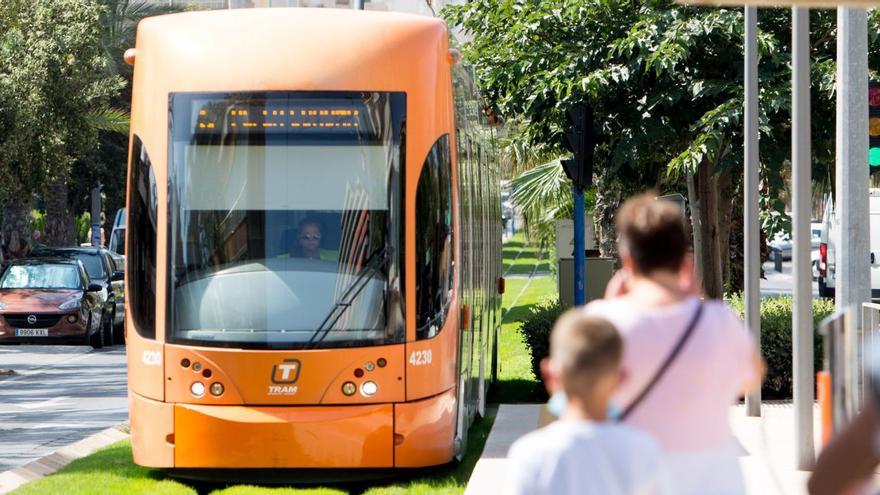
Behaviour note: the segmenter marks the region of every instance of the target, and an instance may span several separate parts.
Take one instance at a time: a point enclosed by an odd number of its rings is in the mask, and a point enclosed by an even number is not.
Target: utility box
[[[607,285],[613,274],[614,262],[613,258],[595,257],[586,257],[585,262],[585,288],[586,302],[603,297]],[[560,303],[565,307],[574,307],[574,261],[573,257],[558,259],[558,290]]]
[[[602,297],[613,272],[614,259],[599,257],[598,244],[590,216],[588,214],[585,223],[585,290],[587,302]],[[574,305],[574,260],[573,256],[574,238],[573,220],[557,220],[556,227],[556,245],[558,269],[557,277],[559,300],[563,306],[570,307]]]
[[[573,259],[574,239],[574,225],[572,220],[566,219],[556,221],[556,251],[557,259]],[[593,223],[588,214],[585,223],[585,247],[588,257],[593,253],[598,254],[598,244],[595,236]]]

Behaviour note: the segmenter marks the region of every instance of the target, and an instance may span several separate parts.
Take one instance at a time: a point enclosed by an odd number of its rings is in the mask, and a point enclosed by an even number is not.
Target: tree
[[[610,224],[619,199],[646,188],[660,188],[689,194],[698,264],[708,296],[721,297],[728,274],[730,227],[742,171],[742,126],[743,10],[679,6],[667,0],[653,0],[638,4],[622,0],[470,0],[466,4],[445,9],[446,19],[473,37],[463,48],[465,60],[475,66],[478,82],[494,111],[505,118],[523,119],[531,124],[523,139],[560,148],[567,109],[578,102],[590,103],[596,116],[595,131],[602,137],[596,152],[596,205],[603,245],[608,246],[614,234]],[[766,220],[771,210],[785,211],[778,199],[783,184],[780,178],[790,153],[790,13],[786,10],[762,10],[759,27],[761,151]],[[811,22],[814,38],[812,45],[814,177],[827,177],[833,161],[834,12],[813,11]],[[876,40],[871,43],[870,59],[880,61]],[[878,15],[871,15],[872,32],[877,33]]]
[[[97,135],[89,120],[122,86],[121,78],[107,74],[104,54],[100,47],[100,6],[89,0],[4,0],[0,5],[0,195],[3,205],[3,233],[15,232],[25,239],[29,239],[27,215],[37,192],[46,192],[47,208],[66,213],[46,218],[46,241],[59,243],[71,240],[72,220],[63,216],[69,216],[66,193],[57,189],[69,180],[71,167],[75,160],[95,146]]]

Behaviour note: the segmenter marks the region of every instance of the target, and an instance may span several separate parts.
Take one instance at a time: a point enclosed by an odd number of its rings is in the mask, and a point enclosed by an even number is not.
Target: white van
[[[834,297],[836,284],[835,277],[835,261],[834,230],[836,226],[834,204],[830,197],[827,202],[822,222],[823,226],[819,251],[818,283],[819,295],[823,297]],[[870,252],[865,255],[871,257],[871,276],[872,298],[880,298],[880,259],[874,260],[875,256],[880,256],[880,189],[869,189],[869,225],[870,231],[869,240]]]
[[[108,245],[109,250],[120,255],[124,255],[125,251],[126,209],[121,207],[116,213]]]

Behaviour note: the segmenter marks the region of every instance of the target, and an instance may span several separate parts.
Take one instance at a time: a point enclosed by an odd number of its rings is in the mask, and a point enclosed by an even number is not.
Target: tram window
[[[156,250],[157,224],[157,199],[156,180],[148,154],[140,138],[135,134],[132,145],[128,203],[130,207],[130,223],[128,235],[127,260],[128,265],[126,278],[130,283],[128,296],[135,329],[141,337],[155,339]]]
[[[171,311],[169,341],[218,346],[284,349],[348,347],[397,343],[405,338],[404,326],[386,317],[399,305],[400,261],[399,227],[395,223],[402,208],[401,151],[405,97],[403,93],[279,92],[172,94],[172,143],[169,167],[171,237],[169,303]]]
[[[435,336],[443,326],[451,298],[453,279],[453,253],[454,245],[452,215],[452,194],[451,165],[448,135],[444,135],[434,144],[425,161],[420,175],[416,198],[416,339],[426,339]]]

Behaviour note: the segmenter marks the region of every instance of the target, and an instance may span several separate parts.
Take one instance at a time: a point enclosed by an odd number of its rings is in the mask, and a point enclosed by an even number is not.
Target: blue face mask
[[[552,414],[558,418],[564,413],[567,403],[567,399],[565,393],[562,391],[557,391],[552,395],[548,401],[547,406],[548,411]]]
[[[567,403],[567,399],[566,394],[562,391],[556,391],[550,398],[547,404],[547,408],[550,413],[557,417],[561,417],[565,410]],[[606,412],[607,420],[610,421],[615,422],[619,421],[622,414],[622,412],[614,403],[609,402]]]

